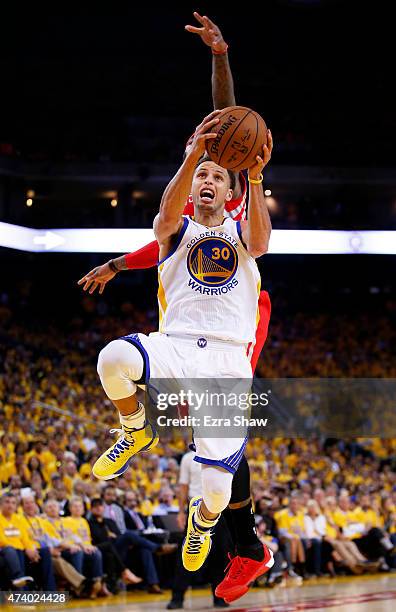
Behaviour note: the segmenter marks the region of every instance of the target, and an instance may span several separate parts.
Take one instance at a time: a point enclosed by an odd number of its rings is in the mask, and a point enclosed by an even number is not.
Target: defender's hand
[[[78,281],[78,285],[82,285],[84,282],[83,290],[86,291],[89,289],[89,294],[93,294],[99,285],[99,294],[103,293],[106,283],[110,281],[117,274],[111,270],[108,263],[106,263],[101,266],[96,267]]]
[[[196,127],[193,138],[188,155],[194,154],[200,157],[205,153],[205,144],[207,140],[216,138],[217,134],[209,131],[217,124],[219,120],[217,117],[223,111],[219,110],[215,110],[204,118],[202,122]]]
[[[262,157],[261,155],[256,156],[256,161],[248,170],[249,178],[255,180],[259,180],[262,171],[264,167],[268,164],[270,160],[273,147],[273,142],[272,135],[270,130],[268,130],[268,137],[267,135],[268,144],[264,145]]]
[[[186,25],[185,28],[188,32],[194,33],[199,35],[204,43],[208,46],[216,53],[225,53],[228,47],[218,26],[206,16],[202,16],[198,13],[194,11],[193,15],[202,26],[201,28],[190,25]]]

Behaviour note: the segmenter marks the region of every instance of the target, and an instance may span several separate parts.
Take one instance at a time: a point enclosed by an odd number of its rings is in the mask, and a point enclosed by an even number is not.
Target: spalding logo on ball
[[[251,109],[241,106],[232,106],[224,109],[218,117],[219,121],[217,125],[210,129],[212,132],[217,133],[217,137],[206,142],[206,150],[212,161],[225,168],[237,172],[246,169],[255,164],[257,154],[262,156],[264,144],[267,144],[267,127],[262,117],[257,113]]]

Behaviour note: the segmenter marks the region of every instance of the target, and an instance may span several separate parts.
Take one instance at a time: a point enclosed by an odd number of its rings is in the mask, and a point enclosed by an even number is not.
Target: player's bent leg
[[[144,362],[140,351],[132,344],[121,339],[110,342],[100,353],[98,360],[98,373],[104,390],[119,412],[121,428],[109,430],[120,434],[117,441],[106,451],[99,458],[93,466],[93,473],[98,479],[107,480],[119,476],[127,470],[133,456],[139,452],[149,450],[158,444],[158,437],[152,425],[146,420],[144,406],[135,398],[136,382],[140,382],[144,369]]]
[[[195,497],[190,501],[187,534],[183,544],[182,555],[183,565],[187,571],[196,571],[203,565],[210,551],[212,531],[218,522],[221,513],[227,506],[230,499],[233,474],[221,467],[208,465],[202,465],[202,485],[203,497]]]

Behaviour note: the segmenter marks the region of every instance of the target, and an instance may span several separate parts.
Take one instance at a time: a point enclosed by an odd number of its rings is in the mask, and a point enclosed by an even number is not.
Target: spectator
[[[127,491],[125,495],[124,516],[125,524],[127,529],[142,532],[146,528],[147,524],[147,518],[145,517],[137,511],[138,506],[138,502],[137,495],[132,491]]]
[[[305,533],[305,541],[308,551],[311,555],[314,574],[317,576],[321,576],[322,572],[322,547],[323,539],[326,534],[326,518],[321,512],[318,502],[312,499],[307,503],[307,512],[304,517]]]
[[[269,586],[273,586],[277,583],[282,581],[283,572],[288,566],[287,562],[280,548],[278,529],[273,514],[273,510],[271,509],[272,501],[271,499],[262,497],[260,505],[260,514],[256,516],[257,533],[261,541],[271,549],[274,554],[274,565],[267,576],[265,576],[265,583]]]
[[[286,550],[286,555],[290,562],[291,568],[289,574],[296,578],[294,570],[297,570],[300,575],[305,573],[305,553],[302,539],[305,533],[305,529],[304,514],[301,507],[301,500],[299,492],[294,492],[291,497],[289,507],[275,513],[274,517],[277,523],[280,536]]]
[[[117,502],[116,488],[112,485],[107,485],[103,492],[103,498],[105,503],[104,518],[111,518],[116,524],[124,542],[137,547],[143,564],[144,576],[148,586],[148,592],[154,594],[161,594],[162,592],[159,586],[159,580],[157,571],[154,561],[153,554],[169,554],[176,551],[177,544],[157,544],[131,530],[126,529],[124,514],[125,510]]]
[[[72,565],[62,558],[62,539],[58,537],[52,525],[45,516],[40,516],[38,507],[33,496],[26,496],[23,500],[22,505],[26,528],[31,538],[40,550],[41,557],[49,553],[51,557],[51,563],[55,574],[68,582],[76,595],[80,595],[83,589],[85,580],[85,576],[77,572]]]
[[[162,516],[167,514],[171,512],[179,512],[179,507],[177,503],[175,503],[174,497],[174,492],[169,488],[165,488],[160,491],[159,496],[159,502],[158,506],[154,510],[153,515],[158,516]]]
[[[72,494],[73,490],[73,486],[80,478],[77,468],[76,461],[72,459],[68,459],[64,465],[64,474],[63,481],[68,493],[68,494]]]
[[[393,549],[393,545],[387,533],[381,529],[383,522],[378,511],[373,509],[369,495],[362,495],[360,499],[360,505],[355,509],[354,513],[356,520],[364,525],[364,532],[355,541],[360,551],[370,560],[380,560],[380,569],[389,569],[385,561],[385,555]]]
[[[32,455],[29,460],[27,466],[29,474],[28,481],[31,480],[32,476],[35,474],[39,474],[40,478],[41,476],[41,481],[44,482],[45,480],[42,471],[41,467],[41,463],[37,455]]]
[[[61,501],[62,513],[67,514],[71,496],[77,493],[83,497],[87,510],[99,491],[99,484],[91,480],[91,467],[94,460],[108,444],[106,429],[113,425],[113,414],[109,403],[96,383],[96,372],[92,365],[103,339],[122,333],[133,321],[139,331],[146,333],[152,330],[155,316],[128,302],[119,307],[114,317],[110,305],[106,317],[99,316],[92,301],[69,311],[67,319],[49,324],[46,315],[40,320],[40,308],[35,309],[34,325],[27,324],[33,298],[27,287],[25,296],[10,297],[6,305],[1,304],[3,352],[0,367],[1,402],[0,407],[0,476],[2,491],[15,492],[17,508],[23,495],[35,493],[35,502],[42,507],[44,499]],[[300,509],[303,515],[311,499],[318,502],[327,519],[326,533],[322,546],[322,559],[326,560],[326,543],[330,548],[330,565],[333,559],[335,570],[346,568],[358,573],[377,566],[384,570],[395,561],[390,544],[396,545],[396,479],[392,457],[396,457],[396,440],[377,437],[355,439],[305,439],[250,440],[246,452],[251,461],[252,488],[257,502],[264,494],[273,500],[267,511],[273,516],[280,511],[279,522],[299,523],[299,518],[292,516],[293,492],[300,493]],[[273,316],[264,360],[259,361],[258,372],[268,377],[298,376],[325,377],[396,377],[396,368],[392,350],[396,340],[395,327],[392,322],[394,304],[382,303],[379,316],[344,312],[340,320],[324,310],[295,313],[291,324],[278,300]],[[115,490],[113,509],[121,532],[136,531],[143,535],[139,517],[145,524],[156,507],[168,512],[170,502],[163,500],[163,490],[171,489],[173,497],[177,490],[178,460],[183,449],[178,438],[169,437],[153,455],[137,455],[133,468],[116,481],[125,496],[125,509],[118,504]],[[373,409],[369,418],[378,431],[390,431],[388,416],[394,406],[383,404],[380,411]],[[290,565],[291,541],[280,536],[279,549]],[[347,511],[342,511],[344,496],[349,498]],[[55,397],[56,407],[66,411],[64,415],[53,411]],[[344,334],[336,333],[341,320]],[[75,555],[84,554],[77,545]],[[371,334],[362,334],[361,329],[369,329]],[[290,516],[284,520],[281,514],[290,512]],[[355,528],[354,536],[344,535]],[[73,419],[67,417],[67,411],[72,411]],[[333,520],[338,511],[338,526]],[[334,498],[328,509],[328,497]],[[315,394],[309,397],[314,406]],[[64,547],[61,555],[71,551]],[[58,522],[64,523],[56,512]]]
[[[91,509],[91,517],[88,522],[90,527],[92,542],[102,553],[104,568],[108,578],[107,581],[109,587],[112,592],[116,592],[117,588],[117,581],[120,576],[124,584],[137,584],[142,582],[142,578],[137,577],[125,564],[124,560],[127,556],[129,543],[127,539],[122,536],[116,524],[112,519],[104,518],[104,503],[102,499],[96,498],[92,500]]]
[[[23,517],[19,516],[16,512],[18,506],[14,494],[8,493],[1,498],[0,505],[0,546],[2,549],[2,555],[9,569],[12,583],[17,586],[19,582],[25,582],[33,579],[29,576],[26,576],[25,566],[27,565],[34,573],[38,579],[38,584],[41,588],[45,587],[46,590],[54,591],[56,588],[50,554],[48,549],[40,551],[36,544],[29,534],[26,528],[26,523]]]
[[[92,545],[90,530],[88,522],[83,516],[84,508],[82,500],[76,497],[71,499],[70,504],[70,516],[64,518],[63,522],[65,529],[69,531],[69,535],[70,541],[82,551],[83,555],[75,557],[74,568],[81,574],[83,573],[92,580],[92,587],[90,597],[94,598],[99,595],[104,596],[110,595],[103,578],[103,570],[102,555],[100,551],[97,547]]]
[[[338,507],[336,499],[331,497],[326,499],[326,514],[328,521],[331,526],[331,530],[328,534],[327,540],[335,550],[334,559],[348,568],[354,574],[360,575],[366,569],[371,569],[367,560],[361,553],[353,540],[352,541],[344,531],[347,524],[349,508],[349,500],[345,497],[340,499],[340,503],[345,509],[345,511]],[[375,570],[378,566],[378,563],[374,568]]]
[[[103,499],[105,504],[104,517],[112,519],[116,524],[120,533],[125,533],[126,529],[124,513],[124,509],[122,507],[117,501],[117,496],[116,487],[113,485],[106,485],[103,490]]]

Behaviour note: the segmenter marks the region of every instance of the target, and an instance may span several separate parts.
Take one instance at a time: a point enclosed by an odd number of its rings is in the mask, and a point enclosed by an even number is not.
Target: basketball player
[[[255,526],[250,493],[250,471],[244,455],[234,477],[232,488],[232,495],[229,506],[236,539],[236,555],[223,582],[219,586],[219,593],[230,596],[229,602],[236,599],[246,592],[255,575],[260,575],[264,560],[263,550],[254,530]],[[212,77],[212,94],[215,108],[221,108],[235,104],[233,81],[228,59],[227,45],[218,26],[205,16],[193,13],[203,27],[186,26],[186,30],[199,35],[205,44],[211,48],[213,56]],[[114,260],[114,265],[117,270],[150,268],[158,263],[159,244],[155,241],[137,251]],[[252,369],[254,373],[258,358],[266,339],[271,307],[268,292],[261,291],[259,301],[259,318],[255,340],[249,348]],[[242,173],[235,175],[236,183],[232,199],[226,202],[225,214],[237,220],[246,218],[246,182]],[[91,287],[90,294],[99,286],[101,294],[107,282],[116,275],[107,263],[94,269],[79,281],[79,285],[85,282],[84,291]],[[193,201],[190,193],[183,214],[193,214]],[[243,571],[238,571],[238,581],[232,579],[235,575],[234,569],[242,564]],[[185,150],[190,146],[192,138],[190,138]]]
[[[206,16],[202,16],[194,11],[194,16],[201,25],[200,27],[189,25],[185,26],[187,31],[199,35],[203,42],[211,48],[213,61],[212,66],[212,93],[214,108],[219,109],[236,104],[232,74],[228,58],[228,47],[218,26]],[[78,284],[84,284],[84,290],[92,294],[99,286],[99,294],[103,293],[106,284],[119,272],[123,270],[144,269],[157,266],[159,258],[159,247],[157,241],[153,241],[137,251],[127,254],[93,269],[81,279]],[[253,373],[266,338],[271,307],[269,296],[267,292],[261,291],[259,301],[260,316],[254,340],[248,348],[249,356],[251,360]],[[246,218],[246,200],[247,190],[245,176],[241,173],[235,173],[235,186],[232,199],[226,202],[224,216],[231,216],[236,222]],[[193,215],[194,210],[191,193],[189,194],[184,211],[185,215]],[[186,145],[186,153],[192,143],[192,135]]]
[[[93,473],[98,478],[106,480],[122,474],[129,466],[131,459],[137,452],[153,448],[158,442],[158,436],[150,423],[146,420],[144,406],[138,402],[135,395],[138,384],[150,384],[150,378],[184,379],[207,378],[226,378],[245,379],[251,377],[251,366],[246,354],[246,347],[254,337],[258,301],[259,273],[254,258],[266,253],[271,226],[262,188],[262,170],[271,157],[272,137],[268,131],[268,143],[249,171],[249,221],[236,222],[223,216],[225,203],[232,198],[233,175],[213,162],[202,158],[207,140],[217,136],[209,131],[218,121],[217,117],[221,111],[214,111],[197,127],[190,149],[180,169],[164,191],[159,212],[154,223],[154,230],[160,246],[159,285],[160,332],[148,335],[132,334],[111,342],[101,351],[98,361],[98,372],[105,391],[119,412],[121,426],[120,437],[94,464]],[[233,476],[241,459],[247,438],[236,438],[196,438],[196,461],[202,463],[202,498],[194,498],[190,501],[187,533],[182,552],[184,567],[193,572],[202,566],[210,550],[212,531],[230,500]],[[193,280],[196,273],[193,263],[199,252],[229,273],[225,292],[214,290],[212,281],[210,290],[196,293]],[[191,191],[194,204],[194,220],[182,214],[185,201]],[[264,546],[264,574],[273,564],[272,552]],[[225,285],[222,277],[217,284]]]

